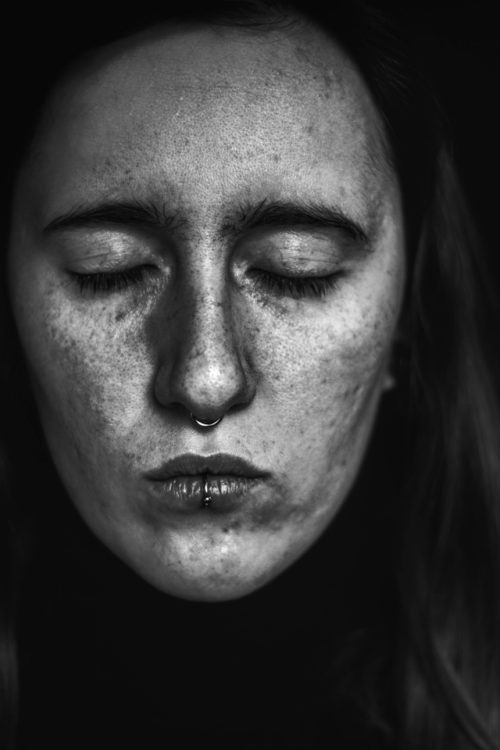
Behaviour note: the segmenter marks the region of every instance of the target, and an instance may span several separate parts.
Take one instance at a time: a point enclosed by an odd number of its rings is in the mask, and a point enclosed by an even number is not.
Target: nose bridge
[[[239,354],[237,323],[233,318],[230,300],[218,290],[205,288],[196,292],[188,307],[184,320],[185,326],[180,346],[179,363],[190,378],[202,381],[207,386],[216,387],[235,374],[236,366],[240,359]]]
[[[181,405],[190,412],[201,418],[219,418],[235,405],[247,403],[251,398],[253,391],[251,375],[245,355],[240,326],[222,270],[214,274],[198,265],[195,275],[189,274],[193,280],[180,297],[177,336],[177,344],[174,351],[170,349],[171,360],[162,370],[161,383],[157,384],[157,391],[161,392],[160,401],[170,405]]]

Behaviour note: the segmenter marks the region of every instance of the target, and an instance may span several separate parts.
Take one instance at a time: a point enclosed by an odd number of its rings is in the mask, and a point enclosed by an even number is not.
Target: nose
[[[242,326],[228,296],[211,291],[185,293],[178,303],[175,316],[170,316],[166,322],[160,361],[155,378],[154,389],[156,401],[167,408],[180,408],[206,422],[216,421],[232,410],[246,406],[252,401],[255,394],[256,379],[245,350]]]

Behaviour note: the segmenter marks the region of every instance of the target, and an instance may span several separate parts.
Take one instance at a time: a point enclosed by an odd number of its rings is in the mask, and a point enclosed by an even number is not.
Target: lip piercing
[[[213,421],[209,421],[201,419],[197,417],[191,413],[191,417],[195,425],[203,429],[215,427],[222,421],[223,417],[219,417],[219,418]]]
[[[209,508],[211,504],[213,499],[210,493],[208,485],[208,479],[205,475],[203,487],[203,497],[201,503],[203,508]]]

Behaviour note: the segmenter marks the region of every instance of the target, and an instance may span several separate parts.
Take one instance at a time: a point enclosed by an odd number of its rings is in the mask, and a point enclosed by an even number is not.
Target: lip
[[[158,468],[147,472],[146,476],[154,481],[164,481],[174,477],[187,476],[201,476],[205,474],[221,475],[250,478],[263,478],[269,474],[242,458],[226,453],[219,453],[205,456],[187,453],[171,459]]]
[[[202,505],[206,487],[212,499],[209,508],[211,513],[226,513],[236,509],[249,499],[254,491],[271,475],[242,458],[224,452],[207,456],[192,454],[181,454],[145,474],[152,497],[159,510],[173,511],[183,513],[208,512]]]

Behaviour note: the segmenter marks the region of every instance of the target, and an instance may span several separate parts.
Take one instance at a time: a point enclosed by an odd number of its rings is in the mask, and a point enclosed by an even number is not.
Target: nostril
[[[244,407],[252,401],[255,391],[255,377],[253,371],[235,351],[233,361],[229,362],[228,358],[224,358],[225,367],[221,362],[217,364],[198,359],[194,368],[191,361],[180,354],[176,360],[164,362],[157,372],[155,379],[154,390],[156,401],[163,407],[181,407],[192,421],[193,426],[201,430],[206,430],[216,426],[227,412],[238,407]]]

